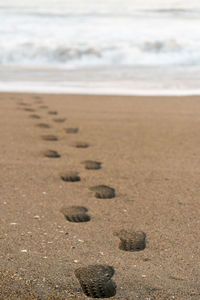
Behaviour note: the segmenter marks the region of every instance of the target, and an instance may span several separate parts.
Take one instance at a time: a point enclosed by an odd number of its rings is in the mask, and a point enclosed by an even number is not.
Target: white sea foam
[[[180,72],[176,73],[178,77],[174,77],[176,84],[176,89],[195,90],[200,86],[199,82],[190,70],[195,67],[195,75],[200,71],[200,23],[200,2],[195,0],[190,1],[182,0],[177,1],[171,0],[166,1],[158,0],[109,0],[105,1],[99,0],[94,1],[90,0],[37,0],[33,1],[29,0],[0,0],[0,77],[2,84],[14,81],[2,72],[4,65],[21,68],[26,67],[36,68],[47,75],[42,69],[50,68],[53,73],[57,69],[71,70],[76,68],[78,77],[78,69],[81,73],[84,68],[95,68],[97,80],[102,83],[102,67],[106,68],[106,80],[104,84],[121,79],[121,88],[127,89],[125,82],[131,82],[139,89],[142,77],[144,89],[160,89],[160,77],[154,76],[154,68],[162,67],[161,76],[165,76],[164,91],[167,84],[167,89],[175,89],[165,69],[182,68],[183,73],[180,77]],[[143,76],[144,68],[148,68],[149,78]],[[37,81],[37,77],[30,78],[35,73],[31,71],[29,77],[30,81]],[[44,83],[49,83],[50,77],[43,78],[39,76]],[[59,82],[54,80],[55,89],[59,88]],[[137,76],[133,76],[134,69],[137,68]],[[113,68],[115,68],[115,78],[113,78]],[[188,82],[188,71],[191,77]],[[190,83],[193,78],[195,85]],[[73,77],[68,83],[74,81]],[[152,84],[152,75],[154,79]]]

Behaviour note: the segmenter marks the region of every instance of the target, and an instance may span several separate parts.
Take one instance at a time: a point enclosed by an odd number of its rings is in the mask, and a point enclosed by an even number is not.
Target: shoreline
[[[84,294],[75,275],[75,269],[93,264],[104,264],[112,266],[115,271],[113,279],[117,286],[115,300],[149,299],[170,300],[198,300],[200,295],[199,282],[200,277],[198,248],[200,231],[199,224],[199,167],[200,145],[199,135],[200,123],[200,97],[145,97],[78,95],[64,95],[17,93],[0,93],[0,115],[1,151],[0,158],[1,172],[0,176],[1,188],[0,215],[1,220],[0,247],[0,300],[46,300],[52,299],[65,300],[88,299]],[[146,235],[146,247],[140,251],[130,252],[119,249],[119,239],[115,233],[121,230],[143,231]],[[63,207],[82,206],[88,208],[89,222],[71,222],[63,214]],[[105,185],[115,189],[115,198],[98,199],[90,188],[98,185]],[[76,182],[64,182],[61,176],[62,172],[78,172],[80,180]],[[100,169],[86,169],[83,163],[86,159],[102,163]],[[46,156],[47,150],[56,150],[60,156],[50,157]],[[55,136],[56,140],[43,139],[44,136]]]
[[[114,88],[110,89],[94,88],[88,89],[90,88],[70,87],[55,87],[47,86],[39,88],[37,87],[29,87],[25,88],[17,87],[6,87],[6,85],[0,83],[0,94],[10,94],[8,93],[17,94],[25,94],[29,95],[36,94],[49,95],[47,94],[54,95],[72,95],[77,96],[81,95],[88,96],[100,96],[107,97],[105,96],[128,97],[153,97],[151,96],[160,97],[196,97],[200,96],[200,90],[165,90],[134,90],[136,91],[130,90],[118,89],[118,90]],[[26,86],[26,81],[25,84]]]
[[[135,96],[140,95],[164,96],[167,95],[173,96],[192,95],[200,95],[200,90],[199,86],[200,78],[200,68],[198,67],[154,67],[100,67],[64,68],[19,66],[1,66],[0,70],[2,74],[0,85],[0,91],[27,92],[36,92],[62,94],[62,93],[73,94],[127,95],[131,95]]]

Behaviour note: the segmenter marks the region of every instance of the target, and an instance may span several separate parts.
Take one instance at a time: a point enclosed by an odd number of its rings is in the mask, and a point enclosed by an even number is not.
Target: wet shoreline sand
[[[117,286],[116,294],[112,299],[122,299],[197,300],[200,296],[199,281],[200,277],[199,264],[199,187],[200,173],[199,168],[200,144],[199,134],[200,128],[200,97],[145,97],[58,95],[45,95],[0,93],[0,142],[1,148],[0,163],[1,167],[0,182],[1,204],[0,213],[1,222],[0,243],[0,299],[87,299],[82,290],[74,272],[78,268],[96,264],[113,266],[115,272],[113,279]],[[120,235],[123,230],[132,231],[143,231],[146,235],[146,247],[140,251],[125,251],[119,249]],[[96,197],[96,187],[102,185],[115,189],[114,195],[111,190],[97,190],[101,197]],[[70,206],[79,206],[74,211]]]

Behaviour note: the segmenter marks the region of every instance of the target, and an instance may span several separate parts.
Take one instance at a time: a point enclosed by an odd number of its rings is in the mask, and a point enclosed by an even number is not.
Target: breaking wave
[[[185,45],[175,40],[159,41],[161,40],[151,41],[148,40],[138,44],[130,43],[125,43],[118,46],[117,44],[107,45],[95,45],[91,46],[85,45],[70,46],[64,45],[54,45],[46,43],[39,44],[30,42],[22,43],[18,43],[14,45],[6,45],[1,47],[0,52],[0,64],[17,65],[38,65],[42,66],[49,65],[58,65],[59,67],[72,66],[140,66],[177,65],[200,65],[200,52],[191,45]]]
[[[199,25],[200,9],[199,2],[195,0],[196,6],[189,6],[188,1],[184,0],[179,1],[181,6],[174,5],[174,1],[170,0],[164,5],[162,0],[150,0],[148,6],[145,1],[119,0],[107,0],[106,4],[99,0],[95,2],[87,0],[81,6],[79,0],[35,0],[34,3],[23,0],[18,3],[14,0],[0,0],[0,19],[2,25],[0,29],[0,64],[17,65],[35,65],[44,66],[51,65],[61,67],[76,66],[169,66],[200,65],[200,36]],[[199,17],[195,18],[196,13]]]

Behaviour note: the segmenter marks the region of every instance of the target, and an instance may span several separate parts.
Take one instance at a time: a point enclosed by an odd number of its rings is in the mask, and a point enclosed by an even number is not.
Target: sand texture
[[[132,97],[14,94],[1,93],[0,98],[0,209],[0,300],[10,299],[29,300],[61,300],[88,299],[86,295],[112,296],[111,299],[132,300],[200,300],[200,138],[200,97]],[[113,270],[112,277],[104,272],[104,270]],[[56,116],[48,112],[56,112]],[[85,162],[90,165],[87,169]],[[77,176],[80,180],[73,180]]]

